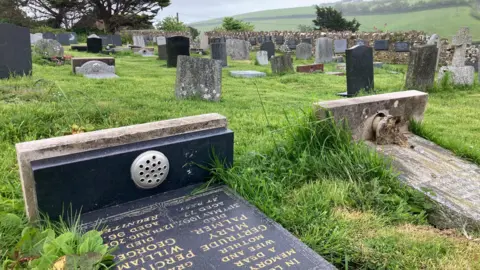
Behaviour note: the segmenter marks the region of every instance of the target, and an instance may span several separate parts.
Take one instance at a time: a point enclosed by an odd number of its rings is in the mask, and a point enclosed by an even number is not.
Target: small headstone
[[[154,49],[152,48],[141,48],[136,52],[134,53],[140,55],[142,56],[145,57],[155,57],[154,53]]]
[[[189,56],[190,54],[190,42],[188,37],[180,36],[173,36],[175,37],[171,37],[167,38],[167,44],[166,42],[167,52],[167,67],[176,67],[177,65],[177,59],[179,55]]]
[[[70,33],[60,33],[56,35],[56,39],[62,46],[66,46],[70,45]]]
[[[47,33],[43,33],[43,39],[54,39],[54,40],[56,39],[56,35],[55,34],[50,32],[45,32]]]
[[[384,63],[382,62],[373,62],[374,69],[375,68],[383,68]]]
[[[98,53],[102,51],[102,39],[98,36],[94,34],[93,34],[87,37],[87,51],[91,53]]]
[[[297,45],[297,41],[296,43],[295,39],[288,39],[285,43],[288,47],[291,50],[295,50]]]
[[[296,71],[300,73],[308,73],[319,72],[323,72],[324,70],[324,64],[311,64],[313,65],[309,65],[297,66]]]
[[[31,75],[32,69],[32,58],[30,36],[29,29],[27,28],[5,23],[0,23],[0,79],[10,78],[11,75],[20,76]]]
[[[396,42],[394,46],[395,46],[395,52],[409,52],[410,50],[410,44],[407,42]]]
[[[147,46],[145,44],[145,40],[143,36],[134,35],[132,38],[133,40],[133,42],[135,46],[143,47]]]
[[[113,57],[74,57],[71,59],[72,69],[72,73],[76,74],[76,68],[81,66],[90,61],[99,61],[104,63],[110,66],[115,66],[115,58]]]
[[[355,96],[362,90],[366,91],[370,91],[374,89],[374,79],[373,56],[373,49],[370,47],[358,45],[346,50],[346,61],[347,91],[346,93],[342,93],[339,95],[346,96]]]
[[[156,37],[156,41],[157,45],[166,45],[166,37],[162,36],[158,36],[160,37]]]
[[[122,46],[122,40],[120,35],[116,34],[112,35],[111,36],[111,44],[115,45],[116,46]]]
[[[336,69],[339,70],[346,71],[346,63],[340,63],[336,65]]]
[[[322,38],[317,39],[316,43],[315,62],[316,63],[328,63],[332,62],[333,58],[333,40],[329,38],[322,37]]]
[[[218,60],[214,60],[180,55],[178,57],[175,94],[177,98],[184,99],[197,98],[209,101],[220,101],[222,88],[222,62]]]
[[[270,59],[271,63],[272,73],[275,74],[281,74],[294,72],[293,64],[293,60],[290,54],[285,54],[285,55],[273,57]]]
[[[347,40],[345,39],[340,39],[338,40],[334,40],[334,52],[338,54],[344,54],[347,48]]]
[[[251,45],[252,46],[253,46],[257,45],[257,41],[256,38],[250,38],[249,41]]]
[[[43,39],[39,41],[34,45],[34,51],[36,54],[41,56],[45,58],[63,58],[64,56],[64,49],[62,45],[57,41],[52,39]]]
[[[216,42],[211,44],[211,59],[218,60],[219,60],[222,62],[222,66],[224,67],[228,66],[227,48],[226,43],[220,40],[218,40],[219,42]]]
[[[284,36],[277,36],[275,39],[275,43],[278,45],[283,45],[285,43],[285,39]]]
[[[257,71],[230,71],[230,75],[233,77],[249,78],[264,77],[266,76],[266,73]]]
[[[167,49],[167,45],[165,44],[163,45],[158,45],[158,59],[161,60],[167,60],[168,58]]]
[[[438,68],[440,59],[441,47],[440,37],[436,34],[433,34],[429,39],[427,42],[427,45],[434,45],[436,46],[438,50],[436,66],[436,71]]]
[[[77,35],[76,33],[72,32],[70,33],[69,34],[69,42],[70,46],[72,44],[78,44]]]
[[[388,51],[389,49],[389,44],[388,40],[375,40],[374,45],[374,49],[377,51]]]
[[[235,39],[229,39],[226,41],[227,49],[227,53],[232,59],[233,60],[248,60],[250,59],[249,48],[249,42],[243,40]]]
[[[302,43],[296,46],[296,59],[307,60],[311,58],[312,58],[312,50],[313,48],[311,44],[306,43]]]
[[[110,66],[103,62],[95,60],[91,61],[89,61],[84,64],[80,67],[76,67],[75,69],[75,73],[79,74],[83,74],[85,78],[104,79],[111,78],[115,78],[119,77],[115,74],[115,66]]]
[[[43,34],[41,33],[37,33],[35,34],[30,34],[30,37],[31,45],[35,45],[36,41],[37,43],[38,41],[43,39]]]
[[[269,64],[268,57],[268,52],[266,51],[258,51],[256,54],[256,62],[257,64],[262,66],[267,65]]]
[[[438,53],[438,48],[434,45],[427,45],[419,47],[413,48],[410,52],[408,67],[406,78],[405,89],[413,89],[420,90],[426,92],[429,88],[433,87],[436,68],[437,57]]]
[[[274,56],[275,56],[275,44],[271,41],[266,41],[260,46],[260,50],[263,51],[267,51],[268,55],[268,59],[269,59]]]

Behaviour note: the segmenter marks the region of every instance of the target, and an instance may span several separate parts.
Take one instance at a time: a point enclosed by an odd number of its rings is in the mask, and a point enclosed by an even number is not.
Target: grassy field
[[[368,152],[362,144],[351,143],[347,133],[335,129],[327,123],[311,120],[308,113],[314,101],[336,99],[336,93],[346,90],[345,77],[330,76],[323,74],[293,74],[255,79],[231,78],[227,72],[231,70],[258,70],[270,73],[269,67],[254,66],[252,61],[231,61],[223,73],[222,101],[218,103],[189,100],[177,100],[174,95],[175,69],[165,68],[165,61],[130,55],[116,55],[116,69],[120,78],[111,80],[92,80],[73,75],[70,66],[42,66],[34,63],[33,78],[19,78],[0,81],[0,221],[4,221],[6,213],[18,215],[24,219],[22,198],[14,147],[15,143],[73,133],[128,125],[199,114],[216,112],[226,116],[230,127],[235,133],[235,167],[230,171],[217,170],[215,178],[227,183],[272,218],[277,221],[337,267],[347,269],[480,269],[480,243],[467,240],[461,233],[453,230],[439,231],[426,223],[429,207],[423,196],[400,185],[384,160]],[[479,119],[480,85],[468,89],[440,89],[431,94],[424,127],[427,136],[476,161],[480,161]],[[378,92],[389,92],[403,90],[405,66],[386,66],[385,70],[375,70],[375,86]],[[0,256],[6,256],[18,239],[20,230],[26,225],[23,220],[13,226],[0,222]],[[81,56],[86,54],[68,51],[67,53]],[[295,61],[296,66],[310,61]],[[327,65],[327,70],[333,70],[333,65]],[[403,72],[391,74],[393,69]]]
[[[470,7],[452,7],[415,12],[383,15],[345,16],[349,19],[356,18],[361,24],[360,31],[374,31],[374,27],[384,31],[402,31],[417,30],[424,31],[428,33],[436,33],[443,37],[451,38],[457,31],[460,27],[469,26],[474,40],[480,40],[480,28],[475,26],[480,24],[480,21],[470,16]],[[240,15],[234,17],[242,19],[248,18],[248,21],[255,25],[255,31],[261,31],[284,30],[297,30],[299,24],[311,25],[315,15],[314,7],[303,7],[290,9],[270,10]],[[208,31],[221,24],[221,20],[211,20],[199,23],[193,23],[192,25],[202,31]],[[284,16],[286,15],[311,15],[311,17],[297,18],[282,18],[276,19],[277,16]],[[384,27],[385,23],[388,26]],[[262,19],[255,19],[256,17]]]

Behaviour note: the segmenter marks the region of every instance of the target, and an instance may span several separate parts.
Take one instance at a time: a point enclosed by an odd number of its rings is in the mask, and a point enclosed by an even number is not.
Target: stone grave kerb
[[[452,43],[455,47],[455,49],[452,61],[452,66],[458,67],[462,67],[465,66],[465,58],[467,46],[468,45],[472,44],[472,37],[470,34],[469,28],[468,27],[464,27],[460,29],[459,30],[456,35],[452,37]]]

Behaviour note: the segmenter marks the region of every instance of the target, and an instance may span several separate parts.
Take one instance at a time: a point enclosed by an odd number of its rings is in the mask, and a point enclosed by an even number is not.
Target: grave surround
[[[296,71],[302,73],[308,73],[319,72],[323,72],[324,70],[324,64],[310,64],[312,65],[308,65],[298,66],[296,67]]]
[[[79,67],[86,63],[90,61],[98,61],[103,62],[108,65],[111,66],[115,66],[115,58],[111,57],[75,57],[71,59],[72,67],[72,71],[75,75],[76,72],[74,68]]]

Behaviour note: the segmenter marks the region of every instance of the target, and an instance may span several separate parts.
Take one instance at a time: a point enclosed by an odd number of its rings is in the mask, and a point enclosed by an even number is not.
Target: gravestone
[[[87,52],[88,50],[88,46],[86,45],[72,45],[71,48],[71,50],[74,50],[83,52]]]
[[[222,89],[222,61],[187,56],[185,55],[179,55],[178,57],[175,94],[178,99],[187,99],[196,98],[211,101],[220,101]]]
[[[173,36],[175,37],[170,37],[165,40],[167,40],[166,44],[167,54],[167,67],[176,67],[177,65],[177,57],[181,55],[189,56],[190,54],[190,46],[189,39],[188,37],[178,36]]]
[[[32,69],[32,60],[31,45],[29,29],[27,28],[5,23],[0,23],[0,79],[10,78],[11,75],[18,76],[31,75]]]
[[[253,46],[257,45],[257,41],[256,38],[250,38],[249,41],[251,45],[252,46]]]
[[[166,60],[168,59],[167,50],[167,45],[165,44],[163,45],[158,45],[158,59],[161,60]]]
[[[374,89],[374,79],[373,56],[373,49],[370,47],[358,45],[346,50],[346,66],[347,88],[347,92],[339,94],[339,95],[351,97],[356,95],[362,90],[367,91],[367,92]]]
[[[395,52],[409,52],[410,50],[410,44],[407,42],[396,42],[394,46],[395,48]]]
[[[455,46],[455,51],[453,56],[452,65],[443,67],[439,71],[438,80],[441,81],[446,74],[451,75],[452,83],[456,85],[474,85],[474,75],[475,71],[474,67],[470,66],[465,66],[467,44],[468,45],[472,43],[472,37],[469,32],[469,28],[463,26],[458,32],[452,39],[452,45]]]
[[[143,36],[134,35],[132,38],[133,40],[134,46],[144,47],[146,46],[145,44],[145,40]]]
[[[324,70],[324,64],[311,64],[313,65],[308,65],[298,66],[296,67],[296,71],[300,73],[306,73],[323,72]]]
[[[122,40],[120,35],[116,34],[110,36],[111,40],[111,44],[112,44],[116,46],[122,46]]]
[[[166,37],[164,36],[158,36],[160,37],[156,37],[156,41],[157,45],[165,45],[166,43]]]
[[[258,63],[258,65],[264,66],[269,64],[268,52],[266,51],[258,51],[256,54],[256,63]]]
[[[267,51],[268,55],[268,59],[269,59],[274,56],[275,56],[275,44],[271,41],[266,41],[260,46],[260,50],[263,51]]]
[[[316,40],[315,62],[316,63],[327,63],[332,62],[333,58],[333,39],[323,37]]]
[[[227,49],[227,53],[232,59],[233,60],[248,60],[250,59],[249,48],[249,43],[243,40],[235,39],[228,39],[226,42]]]
[[[154,53],[154,49],[152,48],[141,48],[139,49],[134,53],[140,55],[144,57],[155,57]]]
[[[285,39],[284,36],[277,36],[275,39],[275,43],[278,45],[283,45],[285,43]]]
[[[56,35],[56,39],[62,46],[66,46],[70,45],[70,40],[71,34],[69,33],[60,33]]]
[[[338,40],[334,40],[334,52],[340,54],[344,54],[347,48],[347,40],[345,39],[342,39]]]
[[[367,47],[369,46],[369,42],[365,40],[359,39],[357,40],[356,41],[356,45],[361,46],[367,46]]]
[[[30,37],[31,45],[35,45],[36,41],[37,43],[38,41],[43,39],[43,34],[41,33],[37,33],[35,34],[30,34]]]
[[[388,51],[389,49],[389,44],[388,40],[375,40],[374,43],[374,49],[377,51]]]
[[[406,78],[405,89],[413,89],[420,90],[425,92],[434,85],[434,79],[435,75],[438,52],[438,48],[434,45],[427,45],[419,47],[413,48],[410,52],[408,67]]]
[[[210,45],[211,47],[211,59],[218,60],[219,60],[222,62],[222,66],[224,67],[228,66],[227,47],[225,42],[220,42],[222,40],[218,40],[219,42],[215,42]]]
[[[50,32],[45,32],[47,33],[43,33],[43,39],[54,39],[54,40],[56,39],[56,35],[55,34]]]
[[[306,43],[312,45],[313,43],[313,39],[311,38],[303,38],[301,41],[301,43]]]
[[[440,59],[441,47],[440,37],[436,34],[433,34],[429,39],[427,42],[427,45],[434,45],[436,46],[438,50],[436,66],[436,71],[438,68]]]
[[[68,34],[70,35],[69,38],[69,42],[70,46],[72,44],[78,44],[77,35],[76,33],[72,32]]]
[[[102,51],[102,39],[98,36],[94,34],[93,34],[87,37],[87,51],[91,53],[98,53]]]
[[[64,49],[62,45],[57,41],[52,39],[42,39],[36,43],[34,47],[34,51],[36,54],[41,56],[45,58],[63,58],[64,56]]]
[[[74,57],[71,59],[72,69],[72,73],[76,74],[76,69],[77,67],[81,67],[84,64],[90,61],[98,61],[103,62],[108,65],[111,66],[115,66],[115,58],[111,57]]]
[[[100,35],[99,37],[101,38],[102,42],[102,46],[105,47],[109,45],[110,44],[112,44],[111,39],[109,35]]]
[[[209,49],[210,47],[208,41],[208,36],[204,34],[200,37],[200,49],[204,50],[205,51]]]
[[[257,71],[230,71],[230,75],[233,77],[250,78],[265,77],[266,75],[266,73]]]
[[[273,57],[270,59],[271,63],[272,73],[275,74],[281,74],[294,72],[293,64],[293,60],[290,54],[285,54],[285,55]]]
[[[312,50],[313,48],[311,44],[304,43],[300,43],[296,48],[296,59],[307,60],[312,58]]]
[[[78,74],[83,74],[83,76],[87,78],[100,79],[118,78],[118,77],[115,73],[115,66],[111,66],[107,64],[104,62],[96,60],[92,60],[94,61],[89,61],[85,63],[81,66],[75,68],[75,73]]]
[[[288,39],[285,43],[285,45],[287,45],[289,50],[295,50],[297,46],[297,44],[295,40],[293,39]]]

